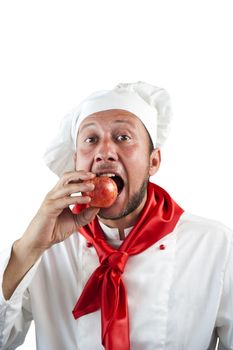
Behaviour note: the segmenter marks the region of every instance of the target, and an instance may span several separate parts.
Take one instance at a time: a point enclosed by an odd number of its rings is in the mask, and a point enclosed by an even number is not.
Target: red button
[[[93,244],[92,243],[87,241],[86,246],[89,248],[93,246]]]
[[[167,247],[163,244],[162,243],[159,247],[160,250],[165,250],[166,248]]]

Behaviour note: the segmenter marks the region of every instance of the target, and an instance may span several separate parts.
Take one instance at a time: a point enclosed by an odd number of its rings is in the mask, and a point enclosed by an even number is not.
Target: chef
[[[60,128],[48,147],[44,157],[46,164],[60,179],[46,196],[39,209],[20,239],[1,254],[0,313],[0,349],[14,349],[23,343],[32,319],[35,323],[37,350],[101,350],[147,350],[151,349],[166,350],[199,350],[214,349],[218,338],[220,350],[233,349],[233,282],[232,231],[220,223],[190,214],[173,200],[167,191],[150,181],[150,177],[157,173],[161,160],[161,148],[168,134],[171,116],[169,97],[165,90],[143,82],[120,84],[111,90],[97,92],[91,95],[63,119]],[[95,189],[92,179],[108,176],[117,186],[117,196],[113,204],[106,208],[91,206],[91,195]]]

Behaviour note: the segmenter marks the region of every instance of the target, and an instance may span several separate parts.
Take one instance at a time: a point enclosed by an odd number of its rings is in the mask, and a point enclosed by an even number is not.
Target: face
[[[119,194],[114,204],[109,208],[103,209],[99,212],[99,216],[105,219],[112,220],[119,220],[125,217],[130,216],[134,217],[142,208],[145,204],[147,192],[147,185],[149,177],[155,173],[159,167],[160,155],[158,149],[149,154],[149,138],[146,129],[139,119],[129,112],[121,110],[109,110],[96,113],[89,116],[81,123],[77,137],[77,151],[75,159],[75,164],[76,170],[83,170],[90,171],[98,175],[103,174],[116,174],[115,178],[119,189]]]

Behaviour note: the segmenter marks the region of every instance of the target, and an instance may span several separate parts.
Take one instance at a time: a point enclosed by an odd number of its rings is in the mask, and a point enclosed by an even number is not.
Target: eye
[[[119,135],[116,137],[117,141],[129,141],[131,138],[127,135]]]
[[[97,137],[93,136],[94,137],[88,137],[83,141],[86,143],[90,143],[88,144],[92,143],[95,143],[97,141]]]

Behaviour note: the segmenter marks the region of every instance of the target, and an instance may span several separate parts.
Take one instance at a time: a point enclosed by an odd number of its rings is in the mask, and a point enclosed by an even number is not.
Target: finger
[[[60,184],[64,186],[65,185],[69,183],[75,183],[94,178],[96,175],[91,172],[89,172],[82,170],[78,170],[80,171],[69,172],[65,173],[59,181]]]
[[[93,220],[99,211],[101,209],[97,208],[88,207],[82,211],[77,215],[74,214],[74,218],[77,226],[77,229],[88,224],[89,223]]]
[[[81,171],[77,171],[67,172],[63,174],[63,175],[54,187],[51,192],[53,192],[61,188],[70,183],[77,183],[94,178],[96,175],[90,172],[85,171],[83,170],[79,170]]]
[[[49,193],[48,198],[54,199],[61,198],[67,196],[75,195],[75,194],[83,192],[89,192],[94,190],[95,186],[95,185],[91,183],[81,182],[82,183],[68,184],[63,187],[56,190],[54,190]]]
[[[54,206],[58,209],[64,209],[70,206],[70,205],[81,204],[86,204],[90,203],[91,199],[89,196],[77,196],[73,197],[65,197],[55,200],[54,201]]]
[[[73,197],[67,196],[69,197],[65,197],[57,199],[50,199],[45,202],[41,207],[40,210],[48,215],[54,215],[56,216],[60,214],[60,212],[66,208],[67,208],[72,205],[81,204],[88,204],[91,200],[92,199],[88,196],[79,196]]]

